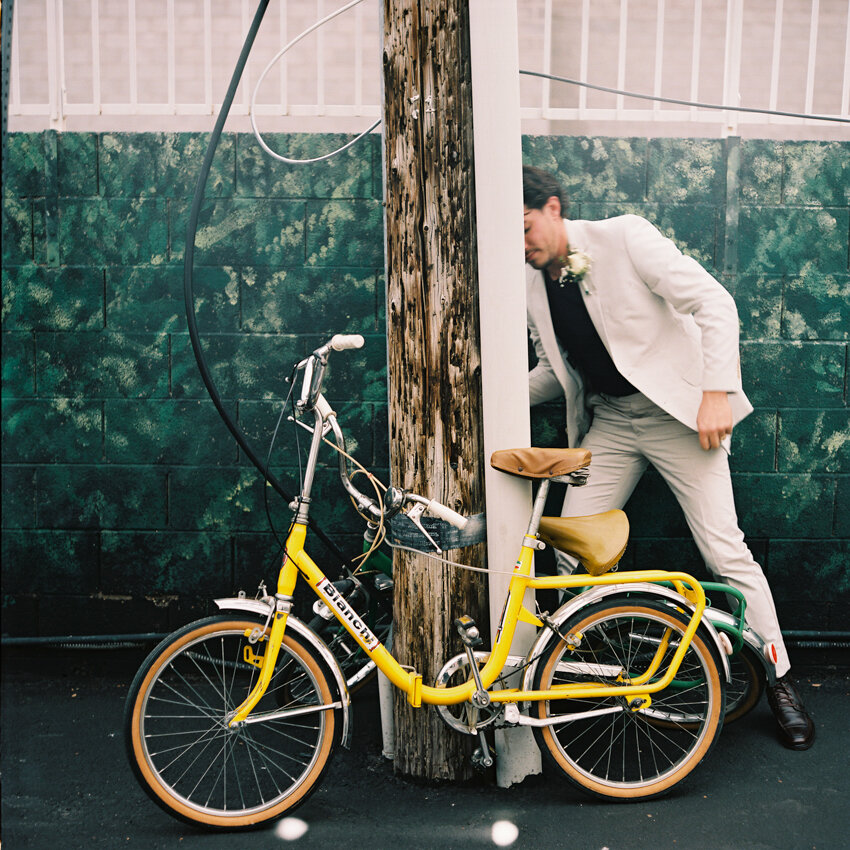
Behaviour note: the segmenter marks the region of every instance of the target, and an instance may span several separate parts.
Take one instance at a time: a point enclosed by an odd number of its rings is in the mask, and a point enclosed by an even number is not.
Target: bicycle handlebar
[[[347,492],[351,495],[360,511],[368,514],[372,520],[390,517],[399,511],[406,502],[419,505],[415,518],[411,513],[410,518],[421,528],[419,521],[422,512],[426,512],[463,531],[469,519],[450,508],[432,499],[390,488],[393,495],[382,511],[375,500],[363,493],[352,483],[346,460],[344,436],[330,405],[321,393],[329,352],[362,348],[365,341],[361,334],[335,334],[330,341],[314,350],[311,355],[299,363],[297,368],[304,370],[302,388],[297,406],[301,411],[313,410],[316,416],[316,424],[314,430],[314,447],[308,467],[315,464],[315,451],[319,450],[315,438],[315,434],[321,434],[324,425],[329,425],[340,452],[340,477]]]
[[[425,511],[447,522],[460,530],[464,529],[468,522],[468,518],[461,515],[450,508],[432,499],[426,503]]]
[[[362,348],[365,342],[364,337],[359,334],[353,334],[349,335],[341,334],[335,334],[332,338],[329,344],[332,349],[336,351],[342,351],[348,349],[357,349]]]

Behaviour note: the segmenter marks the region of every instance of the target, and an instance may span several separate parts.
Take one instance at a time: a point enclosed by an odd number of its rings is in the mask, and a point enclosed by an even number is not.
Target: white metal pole
[[[500,473],[488,466],[491,453],[498,449],[529,446],[530,436],[524,260],[523,247],[518,37],[516,0],[469,0],[479,285],[488,563],[494,571],[489,578],[491,628],[494,634],[500,619],[511,568],[515,562],[531,511],[531,496],[529,483]],[[497,783],[504,788],[541,769],[540,758],[528,726],[496,731]],[[530,627],[521,627],[511,652],[525,652],[533,633]]]

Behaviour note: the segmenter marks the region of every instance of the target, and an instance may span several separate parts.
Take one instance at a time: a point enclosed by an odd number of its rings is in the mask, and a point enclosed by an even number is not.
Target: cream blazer
[[[619,372],[646,397],[694,431],[703,391],[716,390],[728,392],[735,425],[753,410],[741,386],[738,315],[733,298],[698,262],[686,256],[646,220],[633,214],[600,221],[564,220],[570,250],[584,251],[592,260],[591,269],[578,285],[594,325]],[[529,373],[531,405],[564,396],[566,400],[566,419],[569,446],[577,446],[591,425],[586,403],[583,377],[570,364],[554,333],[542,271],[526,266],[528,325],[539,363]]]

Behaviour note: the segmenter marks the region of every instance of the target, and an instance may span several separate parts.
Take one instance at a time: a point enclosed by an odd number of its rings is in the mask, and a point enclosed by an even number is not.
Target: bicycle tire
[[[592,796],[615,801],[640,801],[664,795],[690,774],[712,749],[722,727],[725,693],[718,655],[701,627],[693,637],[678,673],[691,678],[686,687],[669,687],[652,695],[649,707],[632,712],[627,704],[629,697],[607,697],[542,701],[535,704],[532,712],[541,720],[602,709],[620,709],[615,712],[534,728],[538,744],[547,758],[568,780]],[[672,607],[653,600],[634,600],[629,602],[603,601],[576,613],[560,629],[562,635],[582,636],[572,650],[564,639],[557,641],[542,658],[534,677],[534,690],[544,690],[556,684],[597,682],[620,683],[619,674],[634,678],[644,672],[667,629],[672,630],[671,645],[686,630],[688,617]],[[669,646],[658,674],[662,675],[676,647]]]
[[[726,701],[724,723],[731,723],[740,719],[750,712],[759,702],[766,684],[763,668],[755,652],[745,645],[729,658],[731,679],[726,688]]]
[[[340,725],[334,709],[335,693],[322,663],[313,650],[296,635],[285,633],[276,667],[266,692],[251,716],[288,707],[308,712],[229,728],[225,717],[247,697],[260,671],[245,659],[245,646],[261,655],[263,640],[251,645],[247,636],[264,622],[242,614],[221,614],[188,624],[162,641],[146,659],[131,684],[125,710],[125,744],[133,773],[151,799],[176,819],[209,829],[224,830],[253,828],[288,813],[304,802],[319,783],[334,751]]]

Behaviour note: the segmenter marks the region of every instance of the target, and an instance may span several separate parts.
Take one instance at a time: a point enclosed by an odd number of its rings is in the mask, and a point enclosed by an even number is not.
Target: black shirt
[[[581,283],[553,281],[543,270],[553,328],[560,343],[567,352],[570,363],[582,373],[590,391],[616,396],[624,396],[639,392],[617,369],[593,324],[581,294]]]

